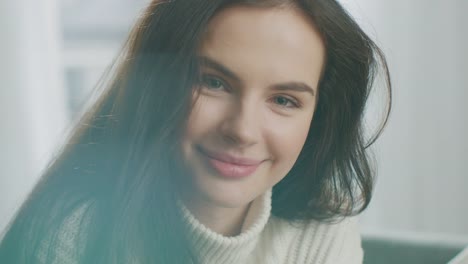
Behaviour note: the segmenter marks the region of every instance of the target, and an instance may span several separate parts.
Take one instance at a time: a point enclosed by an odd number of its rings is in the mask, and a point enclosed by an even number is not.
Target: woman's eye
[[[202,79],[202,84],[207,88],[213,90],[221,90],[226,89],[224,82],[218,78],[211,76],[203,76]]]
[[[295,100],[288,98],[284,96],[277,96],[273,98],[273,102],[278,105],[283,107],[290,108],[297,108],[300,106],[299,103]]]

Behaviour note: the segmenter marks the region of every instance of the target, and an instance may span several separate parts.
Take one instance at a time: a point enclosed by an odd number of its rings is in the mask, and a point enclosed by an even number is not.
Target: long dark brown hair
[[[175,179],[180,175],[178,148],[182,132],[191,109],[192,96],[199,78],[197,51],[208,22],[216,13],[230,5],[239,4],[271,7],[281,5],[297,8],[308,15],[312,23],[319,29],[326,46],[326,65],[319,87],[318,103],[306,142],[295,165],[284,179],[273,187],[272,212],[275,216],[288,220],[307,219],[330,221],[361,212],[370,202],[374,176],[369,160],[367,149],[379,136],[388,118],[391,102],[391,87],[386,61],[381,51],[335,0],[249,0],[239,1],[217,0],[184,0],[160,1],[154,0],[148,7],[127,40],[115,73],[98,99],[79,121],[67,143],[47,169],[41,179],[8,227],[0,245],[0,263],[29,263],[62,261],[64,256],[78,263],[127,263],[135,259],[140,263],[197,263],[196,252],[191,252],[182,217],[176,205]],[[364,139],[363,114],[378,69],[383,73],[388,91],[388,103],[382,125],[372,138]],[[71,247],[62,251],[64,233]]]

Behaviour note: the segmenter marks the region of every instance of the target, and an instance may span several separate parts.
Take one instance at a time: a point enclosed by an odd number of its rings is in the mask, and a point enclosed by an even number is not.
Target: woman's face
[[[320,36],[310,21],[298,11],[292,9],[268,8],[256,8],[241,6],[234,6],[226,9],[217,14],[210,22],[198,54],[202,65],[202,80],[183,141],[183,151],[184,159],[191,174],[187,176],[191,192],[191,202],[202,201],[217,206],[232,208],[244,206],[276,184],[290,171],[297,159],[306,139],[315,109],[318,84],[324,62],[325,48]]]

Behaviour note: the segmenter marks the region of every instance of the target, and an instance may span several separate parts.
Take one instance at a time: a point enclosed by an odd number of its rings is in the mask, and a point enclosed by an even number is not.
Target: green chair
[[[466,244],[460,243],[443,242],[434,240],[428,240],[406,239],[363,236],[362,243],[364,254],[364,264],[446,264],[451,260],[467,246]]]

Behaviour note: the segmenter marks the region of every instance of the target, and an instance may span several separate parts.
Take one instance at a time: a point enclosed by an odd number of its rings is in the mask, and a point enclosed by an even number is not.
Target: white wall
[[[394,87],[394,102],[392,115],[387,128],[380,141],[376,144],[375,149],[379,162],[379,173],[374,200],[362,220],[364,229],[441,233],[468,237],[468,123],[468,31],[468,17],[464,14],[468,9],[468,1],[460,0],[439,1],[435,0],[395,0],[391,1],[377,0],[350,0],[342,2],[349,6],[360,22],[377,40],[387,54]]]
[[[0,74],[0,147],[0,230],[4,227],[16,208],[21,202],[38,177],[40,171],[45,165],[55,145],[67,122],[67,116],[64,98],[63,79],[60,54],[61,54],[59,25],[57,21],[57,4],[55,0],[17,0],[13,1],[0,1]]]

